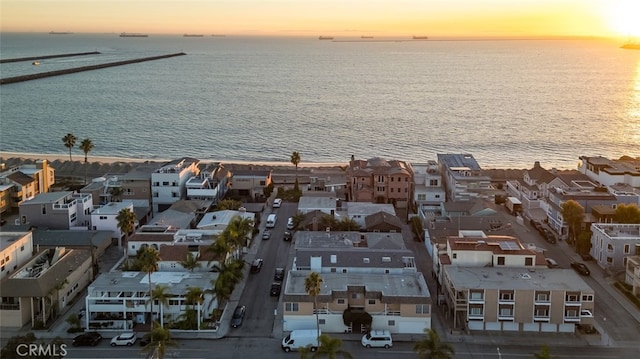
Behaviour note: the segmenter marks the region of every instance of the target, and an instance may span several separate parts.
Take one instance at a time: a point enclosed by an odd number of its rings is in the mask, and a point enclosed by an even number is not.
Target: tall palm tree
[[[201,263],[199,262],[197,257],[192,254],[194,253],[188,252],[187,253],[185,260],[180,262],[179,264],[184,268],[188,270],[192,273],[194,269],[199,268],[201,267]]]
[[[141,271],[145,272],[148,276],[149,295],[151,298],[152,290],[151,274],[158,270],[158,263],[161,259],[158,252],[154,248],[150,247],[146,247],[140,254],[138,258],[139,264],[140,262]],[[151,329],[153,329],[153,300],[151,300],[150,305]]]
[[[123,191],[122,187],[120,186],[114,186],[116,187],[112,187],[109,189],[110,201],[115,202],[119,202],[120,200],[120,196],[122,195]]]
[[[315,272],[311,272],[305,279],[305,290],[307,294],[313,297],[314,303],[314,311],[316,315],[316,327],[318,334],[320,333],[319,328],[319,313],[317,309],[317,297],[321,291],[321,287],[323,280],[319,273]]]
[[[88,137],[81,141],[80,148],[84,153],[85,157],[84,165],[85,169],[85,176],[84,183],[86,184],[87,180],[87,176],[88,158],[88,153],[94,148],[94,144],[92,142]]]
[[[220,307],[223,302],[229,299],[236,285],[243,279],[244,261],[241,259],[236,259],[213,267],[219,272],[218,279],[210,282],[213,286],[213,291],[218,302],[218,307]]]
[[[192,306],[191,310],[196,311],[197,315],[197,330],[201,329],[200,328],[200,321],[201,316],[200,314],[201,310],[201,306],[204,301],[204,292],[202,288],[196,287],[190,287],[187,291],[185,298],[185,304],[191,304]]]
[[[150,333],[150,342],[141,350],[146,352],[148,351],[157,354],[156,356],[149,356],[155,358],[164,359],[166,351],[167,346],[177,346],[177,342],[172,339],[169,329],[163,326],[156,322],[154,328]]]
[[[74,146],[75,146],[77,139],[77,137],[70,133],[69,133],[63,137],[62,140],[64,144],[64,146],[68,148],[69,149],[69,153],[70,161],[72,161],[71,151]]]
[[[319,347],[316,353],[311,357],[313,358],[326,357],[330,359],[334,359],[337,358],[337,354],[339,354],[344,358],[350,359],[354,357],[347,351],[340,349],[342,344],[342,340],[338,338],[333,338],[325,334],[322,334],[319,339]]]
[[[291,156],[290,158],[290,162],[295,166],[295,188],[294,188],[297,192],[298,188],[298,178],[297,176],[298,166],[301,160],[301,157],[299,153],[300,152],[294,151]]]
[[[124,208],[118,212],[116,219],[118,223],[118,227],[125,237],[125,245],[129,235],[134,229],[136,217],[134,213],[128,208]],[[121,235],[118,240],[118,245],[120,249],[122,246],[122,240]]]
[[[232,246],[237,250],[247,245],[247,241],[253,231],[253,219],[237,216],[232,219],[232,220],[226,228],[224,232],[227,232],[227,238]],[[234,255],[234,257],[238,257]]]
[[[151,290],[150,300],[157,301],[160,306],[160,326],[164,326],[163,315],[163,308],[169,306],[169,298],[173,296],[167,292],[170,287],[163,285],[157,285]]]
[[[435,330],[425,328],[426,338],[414,344],[413,350],[417,352],[420,359],[451,359],[455,353],[455,351],[452,345],[448,343],[442,342],[439,336]]]

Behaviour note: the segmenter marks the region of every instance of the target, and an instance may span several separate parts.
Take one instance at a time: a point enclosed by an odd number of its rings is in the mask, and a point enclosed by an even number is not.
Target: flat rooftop
[[[89,287],[89,296],[96,296],[100,292],[130,292],[147,291],[149,278],[147,273],[143,272],[127,271],[115,271],[101,274]],[[210,272],[199,272],[195,273],[185,272],[155,272],[151,274],[151,283],[155,285],[164,285],[168,287],[167,293],[178,295],[183,295],[191,287],[198,287],[204,290],[213,288],[211,282],[218,279],[218,273]]]
[[[13,243],[17,241],[26,236],[28,232],[0,232],[0,252],[5,250],[7,248]]]
[[[525,268],[466,267],[454,266],[443,266],[445,272],[451,280],[453,285],[457,290],[468,289],[503,289],[526,290],[561,290],[570,291],[593,292],[593,289],[572,269],[549,269],[543,268],[532,271]]]

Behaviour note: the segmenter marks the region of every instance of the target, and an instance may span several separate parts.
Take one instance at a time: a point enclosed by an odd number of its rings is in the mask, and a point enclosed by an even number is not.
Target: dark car
[[[261,269],[263,264],[263,260],[261,259],[254,259],[254,260],[251,265],[250,272],[252,273],[256,273],[260,272]]]
[[[151,341],[151,334],[149,333],[145,333],[147,334],[144,334],[142,338],[141,338],[139,342],[140,346],[147,346]]]
[[[72,345],[75,346],[95,346],[101,342],[102,338],[102,337],[99,333],[95,332],[89,332],[76,336],[73,340]]]
[[[285,231],[284,233],[283,240],[286,241],[291,241],[292,239],[292,232],[290,231]]]
[[[278,281],[282,281],[284,279],[284,275],[285,273],[284,268],[283,268],[280,267],[275,269],[274,280]]]
[[[238,305],[235,309],[230,323],[231,327],[236,328],[242,325],[246,310],[245,306]]]
[[[266,240],[270,239],[271,235],[271,231],[270,230],[266,230],[263,232],[262,239],[265,240]]]
[[[590,271],[587,266],[583,263],[579,262],[572,262],[571,265],[572,269],[573,268],[579,273],[586,276],[590,275]]]
[[[270,291],[270,296],[279,296],[281,291],[281,283],[273,282],[275,283],[272,283]]]
[[[544,239],[548,242],[553,244],[556,243],[556,238],[554,233],[550,230],[546,228],[543,228],[541,232],[542,235]]]
[[[585,261],[589,261],[593,260],[593,258],[590,254],[586,253],[580,255],[583,260]]]

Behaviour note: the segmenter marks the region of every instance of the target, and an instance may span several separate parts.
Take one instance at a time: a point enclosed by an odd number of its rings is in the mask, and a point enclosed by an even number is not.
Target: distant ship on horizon
[[[215,37],[226,37],[226,35],[222,34],[213,34],[210,36]]]
[[[413,40],[427,40],[428,38],[428,36],[413,36]]]
[[[327,36],[319,36],[319,40],[333,40],[334,38],[335,37]]]
[[[204,37],[204,35],[200,34],[184,34],[183,37]]]
[[[621,46],[622,49],[631,49],[640,50],[640,39],[631,39]]]
[[[360,37],[363,39],[372,39],[375,37],[371,36],[366,36],[364,35]]]
[[[62,32],[50,31],[49,34],[52,35],[62,35],[73,34],[73,32]]]
[[[119,37],[147,37],[150,36],[146,34],[132,33],[126,33],[124,32],[120,34]]]

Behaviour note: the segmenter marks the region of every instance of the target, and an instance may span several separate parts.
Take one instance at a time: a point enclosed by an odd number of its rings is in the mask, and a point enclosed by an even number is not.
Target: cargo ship
[[[333,40],[334,38],[330,36],[319,36],[319,40]]]
[[[71,32],[62,32],[50,31],[49,34],[52,35],[61,35],[74,34]]]
[[[150,36],[146,34],[130,33],[124,33],[124,32],[120,34],[119,37],[147,37]]]
[[[200,34],[184,34],[183,37],[204,37],[204,35]]]
[[[413,40],[426,40],[429,38],[426,36],[413,36]]]

